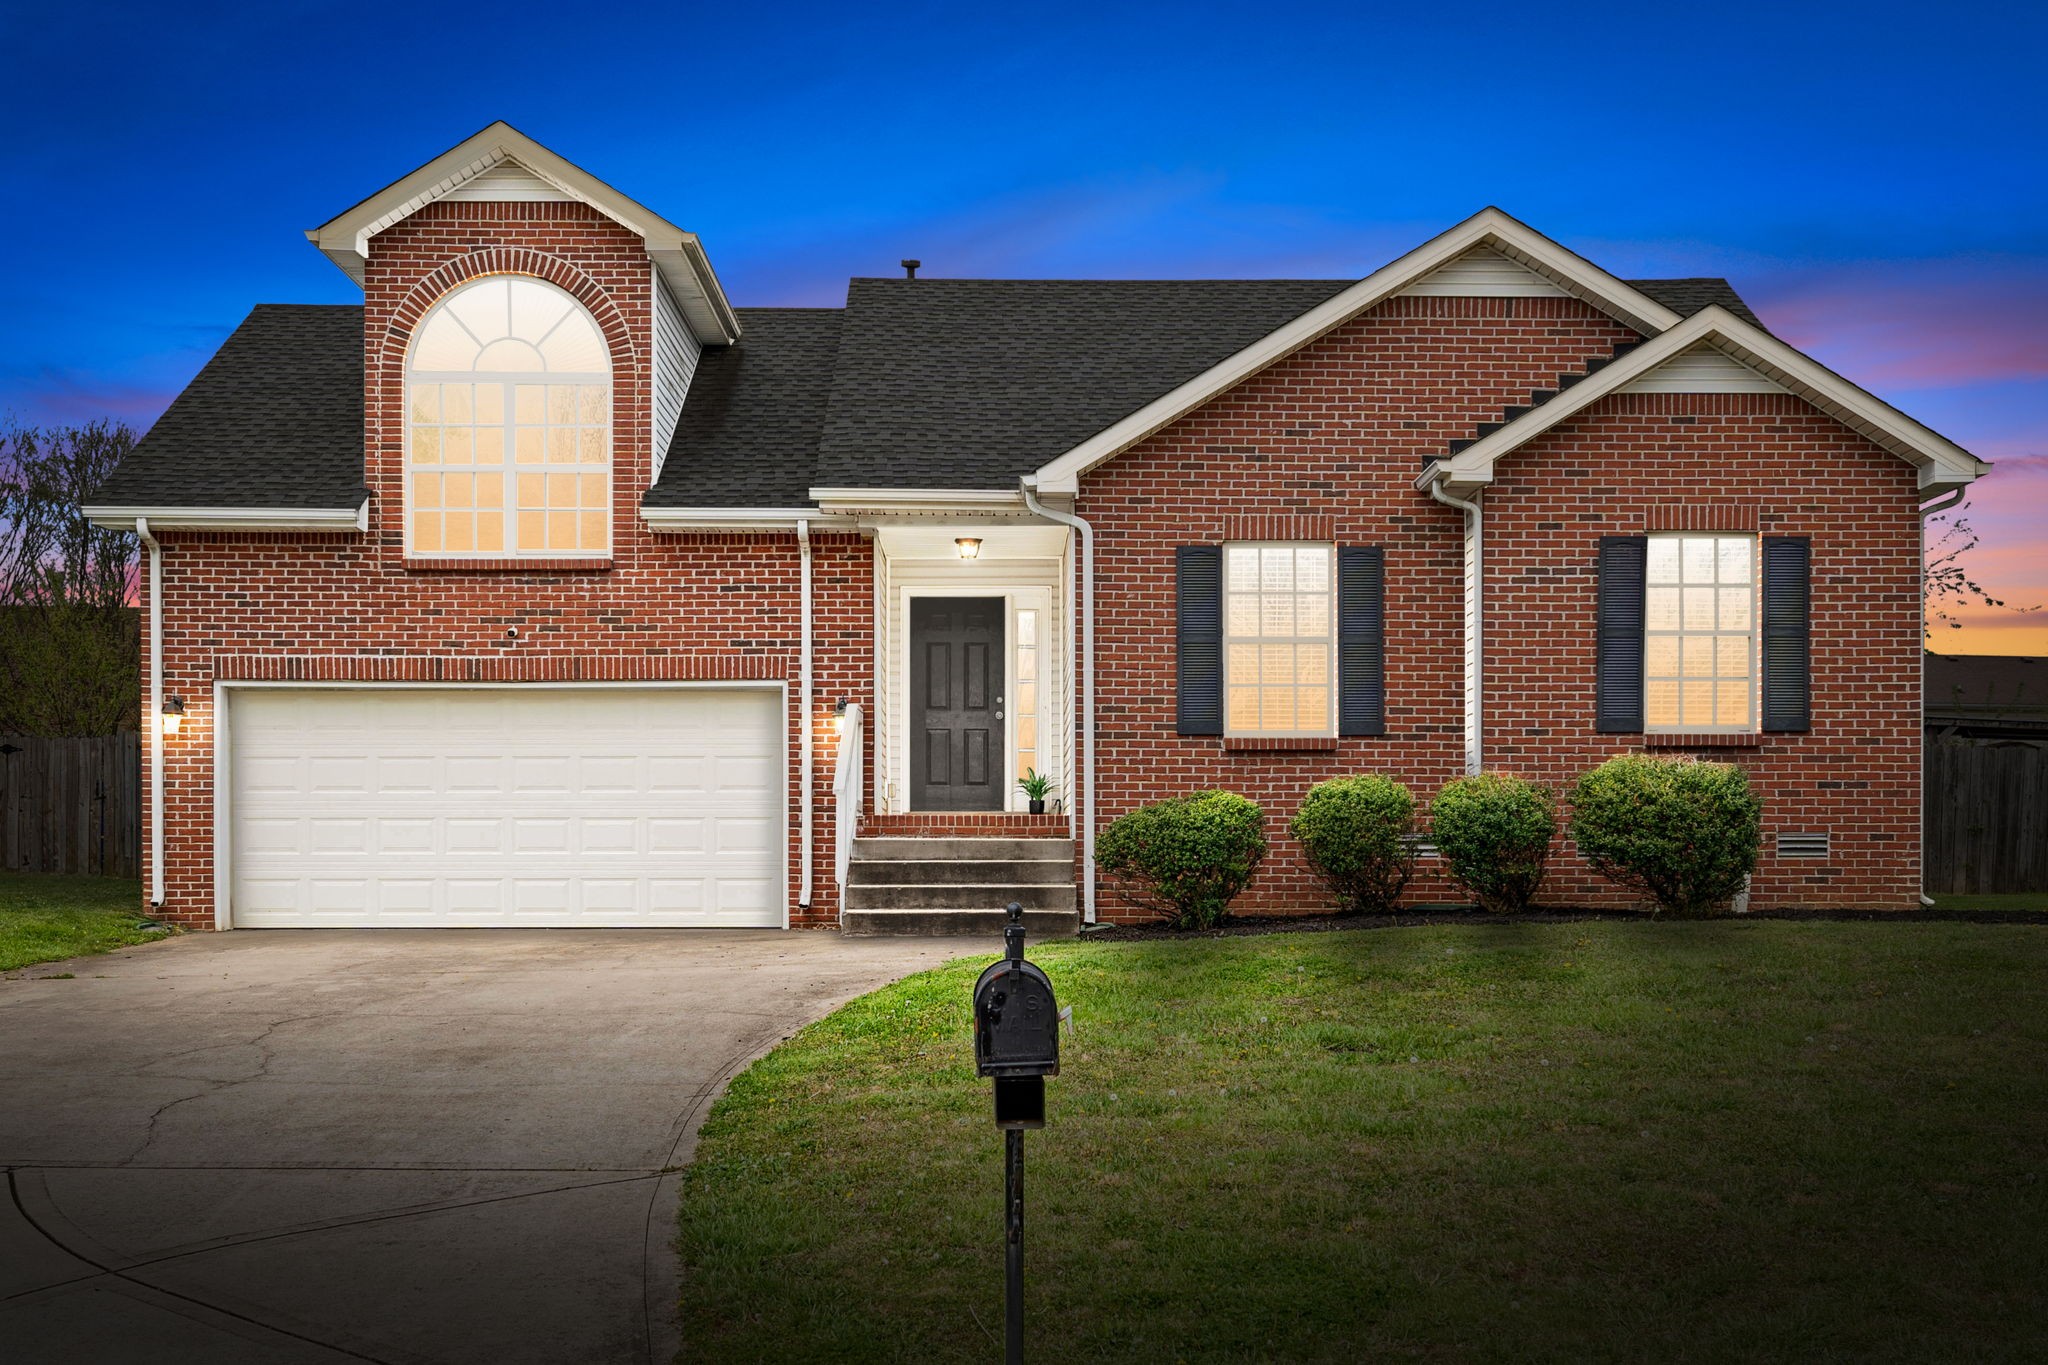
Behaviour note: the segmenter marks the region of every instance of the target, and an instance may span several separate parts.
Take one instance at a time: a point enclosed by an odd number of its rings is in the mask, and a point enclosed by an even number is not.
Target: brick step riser
[[[926,860],[893,859],[865,860],[856,858],[849,865],[849,881],[855,884],[944,884],[967,885],[1015,884],[1025,885],[1073,883],[1076,873],[1072,858],[1040,860]]]

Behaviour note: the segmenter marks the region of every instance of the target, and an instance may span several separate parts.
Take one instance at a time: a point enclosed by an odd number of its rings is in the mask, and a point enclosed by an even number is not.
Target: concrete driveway
[[[26,1362],[642,1362],[673,1358],[675,1168],[689,1159],[698,1122],[729,1076],[803,1023],[888,980],[999,944],[749,931],[239,931],[25,970],[0,981],[0,1159],[9,1187],[0,1215],[0,1355]]]

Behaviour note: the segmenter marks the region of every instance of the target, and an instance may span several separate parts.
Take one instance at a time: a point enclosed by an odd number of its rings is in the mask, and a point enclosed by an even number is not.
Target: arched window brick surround
[[[620,442],[615,457],[614,492],[632,485],[627,470],[635,453],[626,429],[638,425],[648,359],[612,296],[582,269],[550,253],[524,247],[489,247],[447,260],[415,281],[392,311],[386,325],[368,336],[366,414],[369,438],[367,483],[371,491],[371,523],[383,557],[395,565],[406,562],[402,517],[384,515],[386,509],[401,509],[405,464],[402,439],[394,438],[404,422],[406,353],[415,329],[441,298],[461,285],[491,274],[529,275],[563,289],[588,311],[606,342],[613,364],[614,439]],[[464,570],[512,569],[531,562],[509,557],[502,560],[469,559],[446,562],[446,567]],[[608,567],[610,559],[561,560],[550,562],[555,571]],[[413,568],[441,567],[443,560],[413,560]],[[614,524],[624,526],[615,506]]]

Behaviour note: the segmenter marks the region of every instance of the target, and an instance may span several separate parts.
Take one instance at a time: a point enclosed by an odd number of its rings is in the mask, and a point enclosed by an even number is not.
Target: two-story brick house
[[[922,929],[1022,897],[1054,925],[1123,912],[1092,884],[1093,831],[1139,802],[1220,785],[1266,804],[1276,843],[1243,908],[1309,908],[1319,897],[1283,827],[1305,787],[1333,773],[1388,771],[1423,793],[1481,765],[1559,784],[1616,751],[1653,748],[1739,759],[1769,803],[1753,904],[1909,907],[1919,894],[1920,516],[1986,468],[1966,452],[1770,335],[1721,279],[1623,281],[1491,208],[1357,281],[852,280],[842,309],[735,308],[697,238],[499,123],[307,234],[364,292],[361,307],[258,306],[95,499],[94,518],[144,535],[149,709],[178,718],[151,736],[150,900],[184,925],[830,925]],[[1616,895],[1564,850],[1545,898],[1611,904]],[[1050,814],[1025,814],[1015,779],[1030,769],[1052,778]],[[1449,894],[1425,872],[1411,896]]]

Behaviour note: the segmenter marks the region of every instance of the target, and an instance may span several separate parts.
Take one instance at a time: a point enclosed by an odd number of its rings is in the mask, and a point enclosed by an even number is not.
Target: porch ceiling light
[[[955,543],[960,558],[970,560],[978,558],[980,548],[982,543],[980,537],[957,537]]]
[[[161,706],[160,725],[162,734],[168,737],[177,735],[180,729],[185,707],[181,698],[173,696],[165,699]]]

